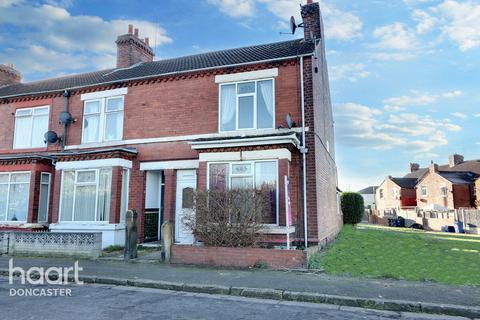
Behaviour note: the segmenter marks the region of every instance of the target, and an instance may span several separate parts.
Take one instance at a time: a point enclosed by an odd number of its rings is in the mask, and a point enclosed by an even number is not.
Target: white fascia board
[[[61,170],[86,169],[104,167],[109,167],[118,166],[131,169],[132,167],[132,161],[119,158],[112,158],[110,159],[84,160],[82,161],[72,161],[56,162],[56,170]]]
[[[199,160],[203,162],[239,161],[258,160],[283,159],[287,159],[291,162],[291,152],[287,149],[282,148],[278,149],[260,150],[253,151],[231,152],[223,152],[201,153],[199,155]]]
[[[140,163],[140,170],[156,170],[179,169],[197,169],[199,166],[199,161],[197,160],[179,160],[175,161],[164,161],[148,162],[144,162]]]
[[[81,100],[88,100],[97,99],[115,96],[126,95],[128,92],[128,88],[124,87],[126,88],[120,88],[109,90],[100,91],[82,94],[81,96]]]
[[[296,146],[300,145],[300,141],[298,139],[294,134],[289,136],[279,136],[252,138],[241,138],[229,140],[218,140],[195,142],[191,142],[192,148],[195,150],[212,148],[233,147],[249,146],[262,145],[287,144],[292,144]]]
[[[245,72],[229,74],[215,76],[215,82],[218,83],[236,82],[241,81],[253,80],[265,78],[270,78],[278,76],[278,68],[272,68],[270,69],[261,70],[255,71]]]

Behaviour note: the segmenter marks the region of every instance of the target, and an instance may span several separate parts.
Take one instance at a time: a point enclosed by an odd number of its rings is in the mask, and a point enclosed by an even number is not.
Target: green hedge
[[[344,224],[356,224],[362,221],[364,213],[364,202],[363,198],[359,193],[349,192],[345,192],[341,194],[341,207],[343,214],[343,218]]]

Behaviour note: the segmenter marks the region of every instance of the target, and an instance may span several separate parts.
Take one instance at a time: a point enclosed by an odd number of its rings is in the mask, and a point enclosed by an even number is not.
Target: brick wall
[[[375,197],[376,197],[375,202],[376,200],[377,210],[383,214],[383,211],[388,209],[401,208],[402,204],[400,196],[402,193],[402,189],[389,178],[387,177],[377,189]],[[399,196],[399,197],[394,197],[394,189]],[[383,197],[379,196],[383,190]]]
[[[417,195],[417,204],[419,208],[424,208],[431,204],[435,204],[440,205],[447,208],[454,209],[455,207],[454,203],[453,188],[452,183],[442,177],[437,173],[428,172],[423,178],[417,185],[416,191]],[[447,187],[447,196],[445,197],[441,194],[440,189],[441,185]],[[427,187],[427,195],[422,197],[421,191],[423,186]]]
[[[307,258],[306,252],[301,250],[284,250],[253,248],[238,248],[216,247],[188,246],[186,245],[172,245],[171,263],[178,264],[206,265],[211,266],[240,267],[245,268],[252,267],[259,262],[263,261],[267,263],[268,267],[273,268],[302,268],[306,266]]]
[[[453,189],[454,207],[455,209],[462,208],[469,208],[474,207],[474,204],[472,190],[472,186],[468,185],[453,185]]]

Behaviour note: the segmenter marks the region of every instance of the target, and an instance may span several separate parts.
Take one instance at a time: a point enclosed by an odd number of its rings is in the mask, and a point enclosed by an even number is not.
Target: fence
[[[69,256],[81,256],[95,258],[101,255],[102,237],[102,233],[66,233],[44,232],[13,232],[0,232],[0,254],[23,255],[46,255]]]

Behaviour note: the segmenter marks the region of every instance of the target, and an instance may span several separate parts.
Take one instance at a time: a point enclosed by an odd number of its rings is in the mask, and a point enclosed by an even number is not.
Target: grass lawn
[[[388,278],[423,281],[433,281],[446,284],[461,285],[473,285],[480,286],[480,236],[451,234],[447,233],[429,233],[416,230],[365,225],[351,226],[346,224],[340,234],[338,240],[331,245],[320,259],[310,261],[311,266],[319,263],[327,273],[338,275],[348,275],[356,277]]]

